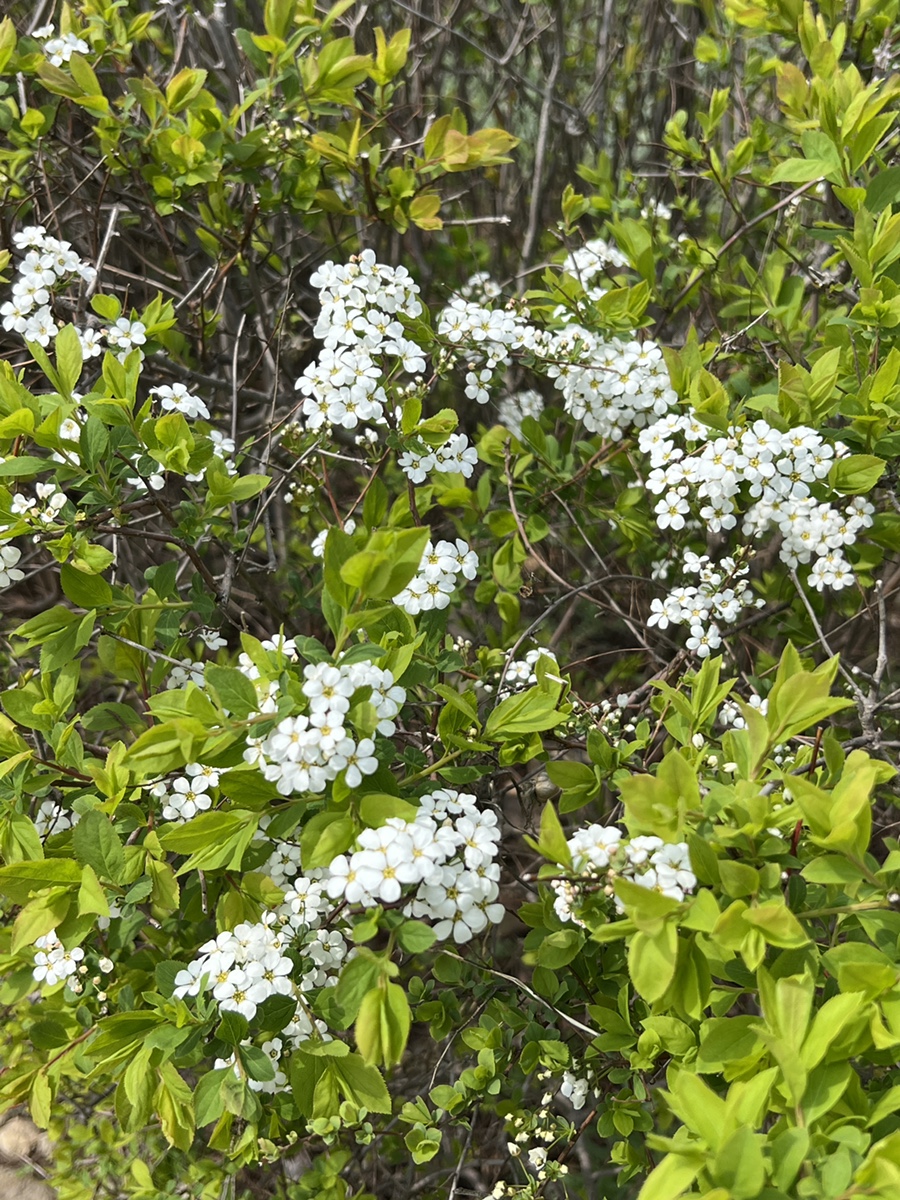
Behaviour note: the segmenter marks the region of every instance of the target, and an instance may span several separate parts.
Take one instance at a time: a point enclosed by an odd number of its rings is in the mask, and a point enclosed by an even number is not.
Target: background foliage
[[[644,1200],[896,1196],[900,1176],[897,843],[894,838],[896,675],[900,187],[894,3],[677,5],[468,3],[144,5],[83,0],[60,9],[15,3],[0,28],[0,210],[8,299],[41,235],[71,242],[75,259],[47,276],[50,329],[4,308],[0,417],[3,618],[0,762],[4,1107],[24,1106],[53,1136],[60,1197],[637,1196]],[[383,421],[315,415],[316,374],[339,320],[327,290],[364,249],[381,265],[377,296],[403,296],[395,350],[370,342]],[[404,909],[419,874],[357,899],[339,888],[312,918],[297,877],[317,896],[375,836],[400,842],[434,810],[480,904]],[[314,678],[341,689],[357,759],[297,783],[285,742],[316,712]],[[265,940],[267,912],[289,932],[264,948],[271,993],[243,1010],[198,985],[211,938],[240,962]],[[444,608],[411,602],[429,538],[442,560]],[[779,520],[752,507],[776,472],[796,485]],[[734,477],[725,507],[698,484]],[[645,431],[671,415],[671,447]],[[459,469],[410,468],[437,453]]]

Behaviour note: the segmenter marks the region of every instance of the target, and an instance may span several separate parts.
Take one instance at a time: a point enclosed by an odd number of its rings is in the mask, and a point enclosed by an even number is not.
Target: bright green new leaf
[[[382,980],[378,985],[367,992],[360,1005],[354,1029],[357,1044],[367,1065],[378,1065],[391,1066],[400,1062],[408,1040],[411,1018],[409,1006],[404,990],[399,985]]]

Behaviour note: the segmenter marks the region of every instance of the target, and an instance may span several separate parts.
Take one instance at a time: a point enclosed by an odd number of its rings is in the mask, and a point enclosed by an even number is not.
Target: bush
[[[271,0],[263,8],[144,12],[90,1],[62,9],[57,30],[7,18],[0,27],[1,185],[10,223],[0,389],[0,583],[4,590],[0,808],[5,1109],[23,1104],[56,1141],[59,1197],[312,1196],[586,1196],[760,1200],[896,1196],[900,1175],[899,844],[891,838],[896,749],[896,593],[900,241],[897,78],[886,78],[895,5],[873,5],[846,23],[828,6],[729,4],[691,34],[696,62],[686,105],[666,119],[664,184],[635,193],[595,145],[543,236],[554,88],[574,87],[565,20],[550,80],[522,47],[515,71],[543,95],[533,161],[512,159],[521,128],[483,125],[484,65],[467,82],[467,106],[423,117],[408,101],[446,94],[445,79],[409,31],[358,23],[352,6]],[[472,233],[482,199],[531,177],[522,243]],[[660,120],[660,101],[635,108],[623,162],[636,169]],[[468,45],[485,35],[484,15],[464,8],[456,31]],[[558,151],[562,162],[585,127],[604,140],[589,105]],[[617,68],[607,94],[635,84]]]

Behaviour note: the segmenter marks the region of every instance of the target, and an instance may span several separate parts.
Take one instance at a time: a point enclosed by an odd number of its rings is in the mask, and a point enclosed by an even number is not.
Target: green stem
[[[461,748],[446,755],[427,769],[421,771],[405,779],[403,783],[410,785],[418,782],[432,775],[446,765],[459,757],[465,752],[465,748]]]
[[[883,900],[862,902],[854,905],[831,907],[812,910],[796,914],[802,919],[811,919],[834,915],[851,915],[857,912],[877,910],[886,910],[890,908],[890,904]]]

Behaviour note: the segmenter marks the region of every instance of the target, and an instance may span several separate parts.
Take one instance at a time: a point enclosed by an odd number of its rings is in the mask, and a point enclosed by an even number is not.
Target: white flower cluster
[[[38,834],[42,838],[48,835],[61,833],[69,829],[79,821],[81,815],[76,812],[69,810],[52,800],[48,799],[42,801],[34,817],[34,824]]]
[[[433,920],[436,937],[465,943],[489,925],[501,922],[506,909],[498,902],[500,870],[495,861],[501,836],[494,811],[478,809],[474,796],[446,789],[421,797],[419,811],[411,822],[392,817],[380,828],[363,830],[352,853],[337,856],[328,867],[327,895],[369,908],[379,903],[397,903],[407,888],[417,887],[414,895],[403,911],[409,916]]]
[[[123,361],[130,351],[141,346],[146,343],[146,327],[141,321],[119,316],[111,326],[104,331],[110,348],[115,351],[119,360]],[[94,353],[101,352],[99,346]]]
[[[323,869],[315,869],[302,874],[295,873],[290,887],[285,891],[283,904],[279,906],[278,913],[282,920],[298,933],[306,934],[319,928],[335,906],[334,901],[329,898],[325,890],[327,872]]]
[[[46,347],[56,338],[60,327],[50,307],[53,294],[60,286],[69,286],[77,280],[92,284],[97,276],[96,268],[82,260],[69,242],[49,235],[43,225],[33,225],[13,235],[14,246],[27,252],[18,267],[17,278],[12,287],[12,299],[0,306],[4,330],[17,332],[27,341]],[[104,329],[91,326],[76,329],[85,361],[98,356],[103,352],[103,340],[122,362],[130,351],[147,343],[147,328],[141,321],[123,316]]]
[[[235,1011],[252,1021],[260,1005],[271,995],[296,996],[297,1004],[291,1019],[275,1036],[262,1044],[262,1051],[272,1058],[276,1072],[272,1081],[250,1081],[254,1091],[274,1093],[285,1089],[286,1077],[279,1065],[284,1055],[311,1038],[329,1042],[333,1039],[324,1022],[312,1017],[302,995],[315,989],[336,985],[343,961],[354,952],[340,932],[311,928],[319,922],[313,913],[306,924],[298,920],[289,900],[298,894],[289,892],[279,913],[265,913],[260,923],[241,923],[231,931],[225,931],[201,946],[195,959],[176,975],[173,996],[178,999],[210,992],[221,1011]],[[299,982],[293,981],[294,963],[285,951],[289,948],[301,957]],[[233,1056],[215,1061],[215,1070],[234,1064]],[[325,899],[322,907],[332,907]]]
[[[753,502],[744,513],[742,533],[758,539],[774,526],[782,536],[780,558],[791,568],[812,563],[809,580],[816,590],[845,588],[853,581],[853,571],[843,552],[872,521],[873,507],[862,497],[852,497],[844,510],[814,496],[813,488],[822,488],[835,460],[849,452],[841,443],[831,446],[812,428],[800,425],[782,433],[760,418],[744,428],[732,427],[724,434],[710,437],[691,414],[672,414],[641,431],[639,447],[650,456],[651,471],[645,483],[649,491],[662,497],[655,508],[659,528],[683,529],[694,499],[703,502],[698,515],[712,533],[736,527],[742,487]],[[692,450],[677,445],[677,440],[700,444]]]
[[[524,659],[512,660],[508,665],[500,695],[504,696],[522,688],[533,686],[538,683],[537,665],[541,657],[545,659],[545,671],[548,667],[552,672],[554,678],[559,679],[560,668],[556,659],[552,652],[542,647],[537,647],[526,652]]]
[[[737,703],[729,699],[724,702],[718,714],[717,718],[720,724],[738,729],[746,728],[746,721]],[[768,698],[763,698],[756,694],[751,694],[747,702],[749,706],[759,711],[761,715],[766,716],[768,709]]]
[[[568,1100],[574,1110],[578,1111],[585,1106],[589,1092],[593,1092],[595,1096],[599,1095],[596,1086],[588,1076],[577,1076],[573,1071],[565,1071],[559,1089],[559,1093]]]
[[[563,271],[577,278],[586,287],[599,274],[609,268],[616,270],[627,268],[629,264],[625,256],[613,245],[600,238],[596,238],[571,252],[562,263]]]
[[[18,267],[17,277],[12,286],[12,298],[0,307],[4,330],[21,334],[24,339],[46,347],[57,335],[58,327],[50,308],[51,295],[58,286],[77,278],[90,283],[96,278],[96,269],[82,261],[69,242],[49,235],[42,225],[28,227],[13,235],[13,243],[17,248],[27,252]]]
[[[490,399],[490,388],[496,371],[510,363],[512,352],[519,350],[536,350],[550,342],[550,336],[530,324],[517,312],[510,308],[494,309],[456,294],[439,314],[437,332],[451,344],[454,356],[463,355],[467,364],[465,395],[483,405]]]
[[[358,786],[363,776],[372,774],[378,767],[373,740],[366,736],[355,742],[345,727],[354,694],[361,689],[370,689],[369,703],[375,708],[378,732],[389,738],[395,731],[395,717],[405,701],[406,691],[394,683],[393,674],[369,661],[359,661],[347,665],[309,664],[304,669],[303,695],[309,700],[308,712],[283,718],[266,737],[249,738],[244,760],[258,766],[267,780],[273,783],[282,796],[302,792],[320,793],[343,771],[348,786]]]
[[[422,311],[418,287],[404,268],[378,264],[373,251],[367,249],[344,266],[328,261],[311,276],[310,283],[319,290],[320,314],[313,333],[325,343],[323,349],[297,382],[295,387],[305,396],[302,411],[309,429],[315,430],[332,425],[351,430],[364,421],[381,422],[388,399],[380,380],[398,365],[407,374],[419,375],[426,369],[421,347],[406,337],[399,315],[416,318]]]
[[[538,419],[543,411],[544,407],[544,401],[539,391],[532,389],[528,389],[517,393],[509,395],[503,398],[498,407],[498,422],[511,431],[517,438],[521,436],[523,418],[529,416]]]
[[[571,324],[554,336],[547,373],[563,396],[565,410],[592,432],[615,441],[621,440],[628,426],[643,427],[651,418],[665,415],[677,402],[661,349],[655,342],[604,338],[576,324]]]
[[[258,696],[260,713],[274,713],[277,708],[277,699],[280,692],[280,685],[276,679],[262,679],[258,665],[254,663],[249,654],[241,652],[238,659],[238,668],[254,685]],[[263,640],[260,644],[262,650],[278,655],[275,666],[279,673],[287,663],[297,663],[299,659],[294,639],[288,638],[281,632],[270,639]]]
[[[221,1011],[236,1011],[251,1021],[255,1017],[258,1006],[271,995],[291,995],[294,989],[290,976],[294,964],[283,952],[285,945],[284,935],[276,928],[274,916],[270,921],[255,924],[243,923],[200,946],[198,957],[176,975],[173,997],[182,998],[210,990]]]
[[[574,1127],[551,1111],[555,1081],[551,1070],[543,1070],[536,1073],[536,1080],[546,1089],[541,1097],[539,1106],[531,1107],[512,1120],[513,1139],[507,1143],[507,1152],[521,1166],[528,1181],[524,1186],[498,1182],[484,1200],[524,1200],[543,1194],[547,1182],[564,1179],[569,1167],[559,1158],[550,1156],[551,1149],[562,1142],[570,1142],[576,1133]]]
[[[37,950],[33,971],[34,981],[53,986],[69,978],[78,972],[81,961],[84,957],[84,951],[79,946],[67,951],[54,930],[36,939],[34,944]]]
[[[173,994],[177,999],[209,992],[222,1011],[236,1011],[252,1021],[260,1004],[273,994],[297,997],[297,1003],[292,1020],[261,1048],[276,1064],[274,1081],[250,1084],[255,1090],[273,1092],[285,1087],[284,1075],[278,1065],[285,1053],[313,1037],[326,1041],[332,1040],[325,1023],[312,1017],[304,994],[336,985],[343,965],[356,951],[346,938],[347,920],[339,917],[338,928],[323,928],[325,920],[332,917],[338,902],[326,893],[328,873],[321,868],[300,876],[300,850],[286,842],[276,842],[276,850],[264,869],[280,884],[293,880],[276,910],[265,913],[257,924],[244,923],[201,945],[193,962],[176,976]],[[216,1068],[232,1065],[234,1058],[217,1062]]]
[[[684,553],[684,570],[699,577],[699,585],[682,585],[675,588],[662,600],[653,599],[648,625],[665,629],[670,625],[687,624],[691,630],[686,647],[703,659],[722,644],[720,624],[733,624],[747,606],[763,606],[765,602],[754,598],[747,577],[750,567],[738,565],[732,557],[725,556],[715,565],[707,555],[700,556],[689,550]]]
[[[501,287],[485,270],[473,274],[468,279],[457,291],[454,295],[465,300],[485,305],[498,298],[501,294]]]
[[[637,836],[624,842],[621,828],[592,824],[578,829],[567,841],[572,858],[574,876],[590,881],[602,882],[605,894],[612,896],[615,877],[624,877],[643,887],[679,901],[695,888],[697,881],[691,865],[687,843],[665,843],[657,836]],[[556,894],[554,909],[560,920],[579,922],[574,910],[581,896],[583,885],[579,878],[554,882],[550,885]],[[620,903],[616,900],[617,910],[622,911]]]
[[[407,586],[393,598],[393,603],[413,615],[433,609],[443,609],[449,606],[451,595],[457,586],[459,576],[471,581],[475,579],[478,571],[478,556],[463,539],[458,538],[453,542],[443,540],[434,545],[429,540],[423,552],[417,573]]]
[[[51,23],[35,30],[32,36],[37,39],[45,41],[44,52],[50,64],[57,67],[70,61],[73,53],[88,54],[90,50],[89,45],[81,38],[71,32],[57,37],[53,37],[54,27]]]
[[[651,341],[606,339],[572,322],[556,333],[537,328],[512,304],[499,309],[489,306],[501,289],[481,274],[454,296],[438,316],[437,334],[449,344],[446,362],[465,361],[465,396],[486,404],[498,372],[511,362],[513,352],[526,352],[547,363],[546,372],[563,396],[565,408],[589,430],[619,440],[631,423],[643,426],[652,417],[666,414],[676,401],[660,348]],[[369,250],[343,267],[329,261],[310,278],[320,292],[321,314],[314,330],[325,346],[295,386],[304,394],[303,413],[310,430],[334,425],[353,430],[361,421],[382,422],[387,401],[382,382],[387,372],[379,358],[395,359],[410,375],[425,371],[424,351],[405,336],[397,314],[420,315],[419,289],[404,269],[379,265]],[[618,251],[598,241],[583,248],[565,265],[589,279],[605,265],[627,265]],[[415,453],[400,465],[412,467],[423,480],[429,469],[415,464]]]
[[[44,483],[37,483],[35,487],[36,497],[30,497],[18,492],[13,494],[10,506],[10,513],[37,526],[55,524],[60,518],[60,511],[67,502],[67,495],[59,489],[55,481]]]
[[[466,478],[471,477],[478,460],[477,452],[464,434],[453,434],[442,446],[423,452],[407,450],[398,458],[398,464],[410,480],[417,485],[423,483],[431,472],[448,473],[460,473]]]
[[[276,840],[271,854],[261,869],[279,887],[292,884],[295,878],[301,874],[301,855],[299,845],[280,840]]]
[[[178,412],[190,419],[201,417],[208,420],[211,414],[202,399],[189,392],[184,384],[177,382],[171,385],[161,385],[151,390],[150,395],[158,398],[164,411],[169,412]]]
[[[491,309],[458,296],[439,314],[438,333],[467,358],[466,396],[486,404],[497,370],[509,364],[513,351],[527,351],[547,362],[544,372],[562,394],[565,410],[591,431],[619,441],[630,424],[644,426],[651,417],[665,415],[677,401],[660,348],[654,343],[603,337],[572,322],[556,333],[538,329],[513,309]]]
[[[199,763],[192,763],[185,766],[185,774],[169,782],[162,781],[155,784],[149,789],[151,795],[158,801],[162,802],[161,816],[163,820],[182,823],[211,808],[213,800],[208,789],[218,787],[223,769],[210,767]]]

